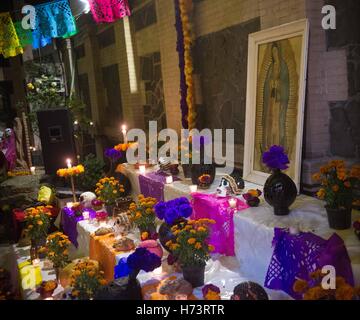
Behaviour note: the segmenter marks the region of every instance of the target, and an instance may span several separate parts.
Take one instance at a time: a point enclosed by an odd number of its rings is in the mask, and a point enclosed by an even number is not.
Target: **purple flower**
[[[165,221],[168,225],[172,225],[176,220],[180,218],[180,214],[177,208],[171,207],[167,209],[166,212],[164,219]]]
[[[165,216],[167,205],[166,207],[166,203],[161,201],[162,202],[158,202],[155,206],[154,209],[156,214],[159,219],[163,220]]]
[[[181,216],[185,217],[186,218],[190,217],[192,213],[192,207],[188,204],[183,204],[179,206],[179,210],[181,214]]]
[[[270,147],[269,151],[265,152],[264,153],[262,159],[263,163],[270,169],[276,169],[285,170],[288,168],[289,160],[287,155],[285,154],[284,149],[282,146],[278,146],[274,145]]]
[[[161,266],[161,261],[160,257],[155,254],[151,253],[150,251],[145,248],[137,248],[134,253],[129,256],[127,260],[128,267],[132,270],[143,270],[146,272],[150,272],[157,268]]]
[[[123,156],[123,152],[117,150],[113,148],[107,148],[105,151],[105,156],[110,159],[114,161],[114,160],[118,160],[119,159]]]

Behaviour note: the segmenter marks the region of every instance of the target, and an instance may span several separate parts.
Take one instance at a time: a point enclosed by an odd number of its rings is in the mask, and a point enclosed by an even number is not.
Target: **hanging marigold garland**
[[[178,40],[179,64],[181,75],[181,82],[180,86],[181,94],[182,123],[184,128],[189,128],[190,130],[196,127],[196,117],[194,95],[193,67],[192,50],[193,39],[190,21],[190,17],[193,7],[192,0],[175,0],[176,21],[176,25],[178,33]]]

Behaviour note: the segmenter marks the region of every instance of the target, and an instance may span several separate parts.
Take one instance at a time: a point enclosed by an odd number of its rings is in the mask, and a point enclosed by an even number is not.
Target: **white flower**
[[[40,89],[38,88],[36,88],[36,92],[39,93],[40,91]]]
[[[56,87],[57,85],[57,83],[56,82],[52,82],[51,85],[52,87]]]
[[[39,85],[43,84],[41,83],[43,82],[39,79],[36,79],[35,83]]]
[[[48,78],[47,76],[43,75],[40,77],[43,78],[45,80],[49,79]]]
[[[52,89],[51,87],[50,92],[55,93],[56,91],[53,87]]]

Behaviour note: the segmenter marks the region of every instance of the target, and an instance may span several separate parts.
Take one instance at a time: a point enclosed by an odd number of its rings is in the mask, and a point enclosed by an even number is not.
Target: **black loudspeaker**
[[[37,114],[38,124],[41,142],[44,165],[46,174],[55,174],[59,168],[66,168],[66,159],[71,159],[74,165],[76,162],[76,154],[75,149],[73,128],[70,116],[69,111],[65,109],[56,109],[52,110],[38,111]]]

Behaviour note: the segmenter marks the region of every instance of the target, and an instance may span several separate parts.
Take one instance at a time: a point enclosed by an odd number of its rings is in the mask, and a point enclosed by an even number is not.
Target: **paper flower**
[[[285,152],[283,147],[281,146],[274,145],[270,147],[269,151],[264,152],[262,159],[263,163],[270,169],[277,169],[284,170],[288,169],[289,159]]]
[[[187,218],[191,216],[192,212],[192,208],[188,199],[184,197],[181,197],[176,199],[165,202],[160,202],[154,207],[156,215],[159,219],[164,220],[167,224],[171,225],[177,220],[181,218]]]

